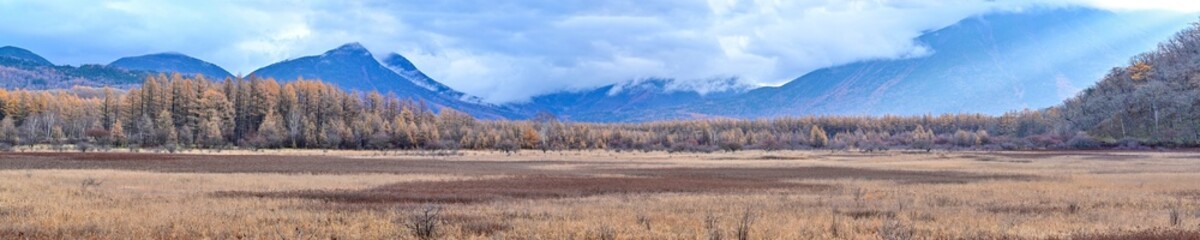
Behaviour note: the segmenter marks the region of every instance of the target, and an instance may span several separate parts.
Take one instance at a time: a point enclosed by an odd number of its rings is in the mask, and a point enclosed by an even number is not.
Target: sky
[[[914,40],[923,33],[945,27],[968,17],[995,12],[1065,7],[1091,7],[1117,11],[1140,10],[1200,11],[1200,2],[1189,0],[807,0],[544,0],[510,1],[487,0],[303,1],[248,0],[240,1],[106,0],[68,1],[46,0],[0,0],[0,44],[26,48],[58,64],[105,64],[121,57],[163,52],[178,52],[218,64],[235,74],[246,74],[272,63],[320,53],[350,42],[360,42],[380,58],[394,52],[405,56],[431,77],[455,89],[495,103],[521,102],[535,95],[564,90],[579,90],[645,78],[671,78],[699,92],[717,91],[731,84],[703,84],[731,78],[751,86],[779,85],[816,69],[864,60],[921,57],[933,52]]]

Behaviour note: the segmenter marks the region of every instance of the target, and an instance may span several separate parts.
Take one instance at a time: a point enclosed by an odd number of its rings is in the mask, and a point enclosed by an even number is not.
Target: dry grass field
[[[0,239],[654,239],[1200,239],[1200,152],[953,152],[934,153],[756,152],[693,154],[590,152],[467,152],[451,156],[426,156],[403,152],[305,151],[229,151],[174,154],[138,153],[0,153]]]

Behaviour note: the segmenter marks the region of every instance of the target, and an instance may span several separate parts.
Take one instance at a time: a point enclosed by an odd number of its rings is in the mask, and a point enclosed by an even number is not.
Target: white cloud
[[[1082,5],[1117,10],[1155,10],[1200,11],[1200,4],[1192,1],[1055,0],[1045,1],[1023,0],[711,0],[641,1],[541,0],[519,1],[466,0],[448,1],[166,1],[144,0],[100,1],[0,1],[0,44],[27,47],[60,64],[103,63],[125,56],[174,50],[217,63],[235,73],[244,73],[281,60],[319,53],[347,42],[361,42],[380,56],[392,51],[404,54],[433,78],[459,90],[496,102],[520,101],[537,94],[566,89],[581,89],[636,79],[673,77],[680,86],[702,85],[713,80],[735,78],[747,84],[779,85],[814,69],[869,59],[919,57],[933,52],[913,40],[926,31],[945,27],[965,18],[994,11],[1019,11],[1030,8]]]
[[[1125,0],[1082,0],[1080,3],[1106,9],[1119,10],[1160,10],[1186,12],[1195,12],[1200,11],[1200,2],[1193,0],[1139,0],[1135,1]]]

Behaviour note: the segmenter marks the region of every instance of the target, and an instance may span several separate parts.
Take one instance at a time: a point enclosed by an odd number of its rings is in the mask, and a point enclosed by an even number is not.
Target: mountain
[[[298,78],[311,79],[319,79],[349,89],[364,91],[376,90],[385,93],[390,92],[402,96],[415,96],[426,97],[433,92],[412,83],[379,63],[368,50],[358,43],[350,43],[316,56],[308,56],[272,64],[254,71],[250,75],[266,78],[273,78],[283,81],[294,80]]]
[[[10,61],[23,61],[27,62],[32,65],[39,66],[52,66],[53,64],[49,61],[38,55],[28,50],[16,47],[10,46],[0,47],[0,59]]]
[[[272,78],[282,81],[291,81],[299,78],[310,79],[318,79],[346,89],[362,91],[378,91],[382,93],[391,93],[401,97],[424,101],[438,107],[447,107],[462,111],[480,118],[489,119],[505,118],[509,119],[523,117],[519,113],[476,101],[441,84],[431,80],[418,70],[411,63],[397,62],[400,71],[396,71],[383,65],[364,47],[357,43],[349,43],[319,55],[302,57],[273,64],[254,71],[251,75],[264,78]],[[424,79],[411,79],[405,76],[416,76]]]
[[[125,70],[99,65],[63,66],[56,66],[44,58],[28,50],[10,46],[0,47],[0,87],[8,89],[63,89],[78,86],[123,88],[135,85],[140,82],[147,72]]]
[[[995,114],[1027,108],[1044,108],[1056,104],[1078,92],[1078,86],[1087,86],[1099,79],[1113,66],[1122,65],[1132,56],[1154,48],[1156,43],[1188,25],[1196,16],[1154,12],[1112,12],[1088,9],[1057,9],[993,14],[970,18],[948,27],[922,35],[916,40],[933,51],[931,55],[913,58],[870,60],[822,69],[811,72],[781,86],[760,88],[726,101],[698,104],[686,107],[690,111],[703,114],[742,117],[763,117],[836,114],[843,115],[928,114],[971,112]]]
[[[568,91],[536,96],[526,103],[509,105],[515,109],[520,109],[530,116],[543,112],[552,114],[564,120],[590,122],[634,122],[667,119],[684,119],[705,118],[710,116],[701,116],[677,108],[682,106],[730,97],[747,90],[746,86],[738,85],[733,78],[707,84],[723,85],[728,86],[719,91],[702,93],[671,79],[645,79],[607,85],[599,88],[577,91]]]
[[[815,70],[781,86],[709,95],[675,91],[653,86],[656,81],[641,82],[633,91],[612,91],[622,89],[619,84],[590,89],[552,93],[535,97],[528,103],[513,105],[523,110],[549,112],[572,120],[614,122],[723,117],[752,118],[811,115],[908,115],[954,113],[974,113],[997,114],[1029,108],[1046,108],[1060,103],[1104,76],[1112,67],[1127,64],[1130,57],[1155,48],[1157,42],[1184,28],[1195,19],[1195,15],[1159,12],[1109,11],[1079,8],[1056,8],[994,13],[968,18],[950,26],[923,34],[914,41],[930,50],[928,55],[901,59],[873,59]]]
[[[137,70],[164,73],[172,73],[177,72],[189,76],[200,74],[213,79],[222,79],[234,76],[224,69],[214,64],[179,53],[160,53],[138,56],[121,58],[107,65],[113,67],[130,70]]]

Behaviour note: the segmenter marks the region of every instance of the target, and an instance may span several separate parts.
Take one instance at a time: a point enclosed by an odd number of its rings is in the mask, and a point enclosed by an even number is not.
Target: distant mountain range
[[[135,85],[141,82],[142,77],[149,72],[131,71],[113,68],[101,65],[57,66],[42,57],[27,50],[10,46],[0,47],[0,87],[8,89],[46,89],[69,88],[75,86],[90,86],[94,87],[109,86],[121,88]]]
[[[553,93],[534,97],[528,103],[510,104],[510,108],[522,110],[528,115],[544,112],[552,113],[563,119],[579,121],[611,121],[634,122],[668,119],[692,119],[714,117],[699,114],[691,111],[684,111],[677,107],[704,103],[710,101],[735,97],[749,89],[749,86],[738,85],[735,79],[728,79],[724,85],[733,86],[724,91],[701,94],[694,90],[688,89],[669,79],[647,79],[608,85],[594,89],[581,91]]]
[[[28,50],[11,46],[0,47],[0,87],[11,89],[50,89],[69,88],[75,86],[126,88],[139,85],[147,75],[166,73],[179,73],[191,76],[202,74],[211,78],[221,79],[234,76],[217,65],[177,53],[164,53],[122,58],[107,65],[88,64],[77,66],[56,65],[42,57]]]
[[[321,54],[283,61],[252,71],[253,76],[288,81],[299,79],[319,79],[347,89],[363,91],[379,91],[426,102],[432,106],[453,108],[485,119],[524,119],[545,111],[569,121],[623,122],[724,117],[753,118],[805,115],[863,115],[948,113],[971,112],[995,114],[1026,108],[1044,108],[1058,103],[1100,79],[1111,67],[1125,65],[1131,56],[1150,50],[1195,19],[1192,15],[1139,12],[1111,12],[1088,9],[1054,9],[992,14],[969,18],[949,27],[924,34],[915,41],[930,49],[932,54],[912,58],[869,60],[816,70],[778,87],[751,88],[731,79],[709,83],[725,86],[725,91],[703,93],[673,79],[641,79],[589,89],[544,94],[521,103],[491,104],[451,88],[426,75],[405,57],[391,52],[380,60],[358,43],[347,44]],[[76,86],[135,86],[147,74],[178,72],[188,75],[202,74],[212,79],[234,76],[216,65],[178,53],[153,54],[119,59],[107,65],[58,66],[32,52],[14,47],[2,47],[0,51],[0,83],[3,87],[40,89]]]
[[[1195,16],[1144,12],[1129,12],[1117,13],[1087,9],[1060,9],[1052,11],[1034,11],[1015,13],[1001,13],[969,18],[949,27],[923,35],[916,40],[933,51],[931,55],[917,58],[871,60],[817,70],[778,87],[759,88],[727,101],[685,106],[681,108],[704,114],[749,117],[767,117],[823,114],[856,115],[967,113],[983,113],[996,114],[1027,108],[1043,108],[1058,104],[1099,80],[1113,67],[1124,65],[1135,55],[1154,49],[1156,45],[1196,20]]]
[[[951,26],[922,35],[916,41],[931,50],[931,55],[912,58],[869,60],[816,70],[778,87],[763,87],[747,91],[701,95],[693,91],[665,91],[660,87],[635,87],[631,92],[609,90],[619,85],[604,86],[591,91],[563,92],[534,97],[531,103],[520,105],[525,109],[541,109],[573,120],[584,121],[641,121],[661,119],[727,117],[746,118],[763,118],[810,115],[898,115],[960,113],[1000,114],[1010,111],[1045,108],[1058,104],[1100,79],[1113,67],[1124,65],[1135,55],[1154,49],[1157,43],[1167,39],[1196,19],[1194,15],[1154,12],[1113,12],[1090,9],[1073,8],[993,14],[969,18]]]

